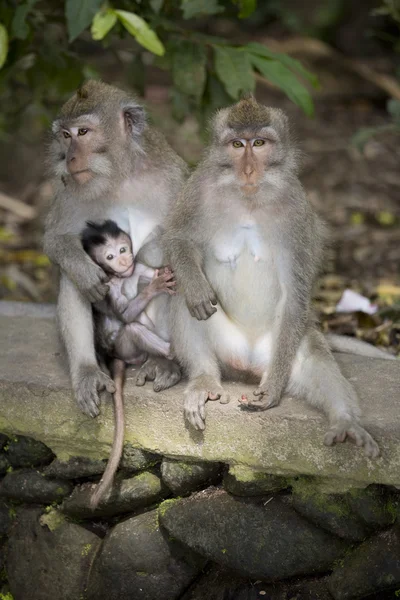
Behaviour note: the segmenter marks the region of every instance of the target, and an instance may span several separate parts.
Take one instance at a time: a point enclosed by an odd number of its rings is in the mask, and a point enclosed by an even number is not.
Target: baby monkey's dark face
[[[122,232],[116,239],[106,235],[106,240],[105,244],[97,246],[93,249],[93,258],[97,264],[103,267],[106,272],[117,275],[119,277],[129,277],[133,274],[134,268],[134,256],[132,250],[131,238]]]

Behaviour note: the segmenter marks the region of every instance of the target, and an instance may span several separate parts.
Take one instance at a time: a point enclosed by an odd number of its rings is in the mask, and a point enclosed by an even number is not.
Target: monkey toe
[[[156,371],[156,375],[153,386],[154,391],[159,392],[163,390],[168,389],[176,384],[180,381],[181,377],[181,372],[179,366],[174,361],[170,360],[164,360],[158,364]]]
[[[185,419],[197,430],[205,430],[205,404],[208,397],[208,392],[202,391],[190,391],[186,393],[184,409]]]
[[[347,438],[355,443],[357,447],[363,447],[365,455],[371,458],[377,458],[380,453],[378,445],[369,433],[362,427],[356,423],[349,423],[345,425],[333,427],[325,434],[324,441],[325,445],[330,446],[334,445],[336,443],[343,443]]]
[[[138,386],[144,386],[146,382],[146,374],[142,372],[139,372],[136,377],[135,381],[135,385]]]
[[[227,394],[223,393],[220,397],[219,399],[219,403],[222,404],[229,404],[231,399],[229,394]]]

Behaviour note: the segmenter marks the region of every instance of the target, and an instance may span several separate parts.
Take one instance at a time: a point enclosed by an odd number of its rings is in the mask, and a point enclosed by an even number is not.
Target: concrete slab
[[[279,406],[263,413],[244,413],[235,399],[225,406],[213,401],[207,404],[207,427],[204,433],[192,431],[184,422],[182,408],[184,383],[159,394],[154,393],[150,385],[140,388],[134,386],[132,370],[128,375],[125,393],[126,419],[126,441],[144,449],[172,457],[215,461],[243,465],[276,474],[308,474],[367,483],[375,482],[400,485],[400,362],[371,359],[347,355],[337,356],[344,373],[353,383],[359,394],[366,426],[379,443],[383,455],[375,461],[366,458],[361,450],[348,443],[329,448],[323,446],[323,436],[327,428],[326,417],[297,399],[284,398]],[[93,420],[81,413],[72,397],[65,357],[58,341],[54,318],[47,308],[43,311],[30,305],[5,311],[0,302],[0,432],[30,436],[44,442],[61,458],[79,455],[95,458],[108,457],[113,433],[112,407],[110,402],[103,403],[101,416]],[[226,383],[233,398],[252,391],[251,387],[236,383]]]

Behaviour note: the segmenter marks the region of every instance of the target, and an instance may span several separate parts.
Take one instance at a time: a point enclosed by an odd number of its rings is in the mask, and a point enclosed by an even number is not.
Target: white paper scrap
[[[336,312],[351,312],[360,311],[371,315],[376,313],[379,307],[375,304],[372,304],[369,299],[365,297],[360,294],[349,289],[346,289],[343,294],[339,302],[336,307]]]

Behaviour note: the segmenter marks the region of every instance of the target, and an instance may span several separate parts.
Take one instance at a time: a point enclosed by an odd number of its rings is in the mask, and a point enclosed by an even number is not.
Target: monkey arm
[[[106,284],[108,277],[101,267],[95,264],[84,250],[79,235],[69,234],[56,234],[49,230],[45,232],[44,241],[44,250],[49,257],[51,261],[59,266],[82,293],[90,302],[97,302],[103,299],[109,290]]]
[[[193,242],[187,239],[168,237],[168,252],[172,268],[176,276],[179,291],[184,295],[188,309],[191,315],[199,320],[206,320],[217,311],[214,305],[217,304],[217,296],[207,280],[202,268],[202,254],[198,246]]]
[[[172,296],[175,292],[174,287],[176,283],[172,272],[169,268],[165,268],[161,273],[158,270],[151,270],[143,271],[148,274],[153,271],[154,275],[150,283],[138,294],[132,300],[126,301],[126,297],[122,294],[116,295],[112,295],[115,308],[118,313],[121,320],[126,324],[131,323],[141,314],[151,300],[162,293],[166,293]]]
[[[146,307],[154,296],[148,289],[151,286],[146,286],[146,288],[135,297],[129,301],[123,295],[113,301],[112,306],[116,315],[123,323],[128,324],[136,320]]]

